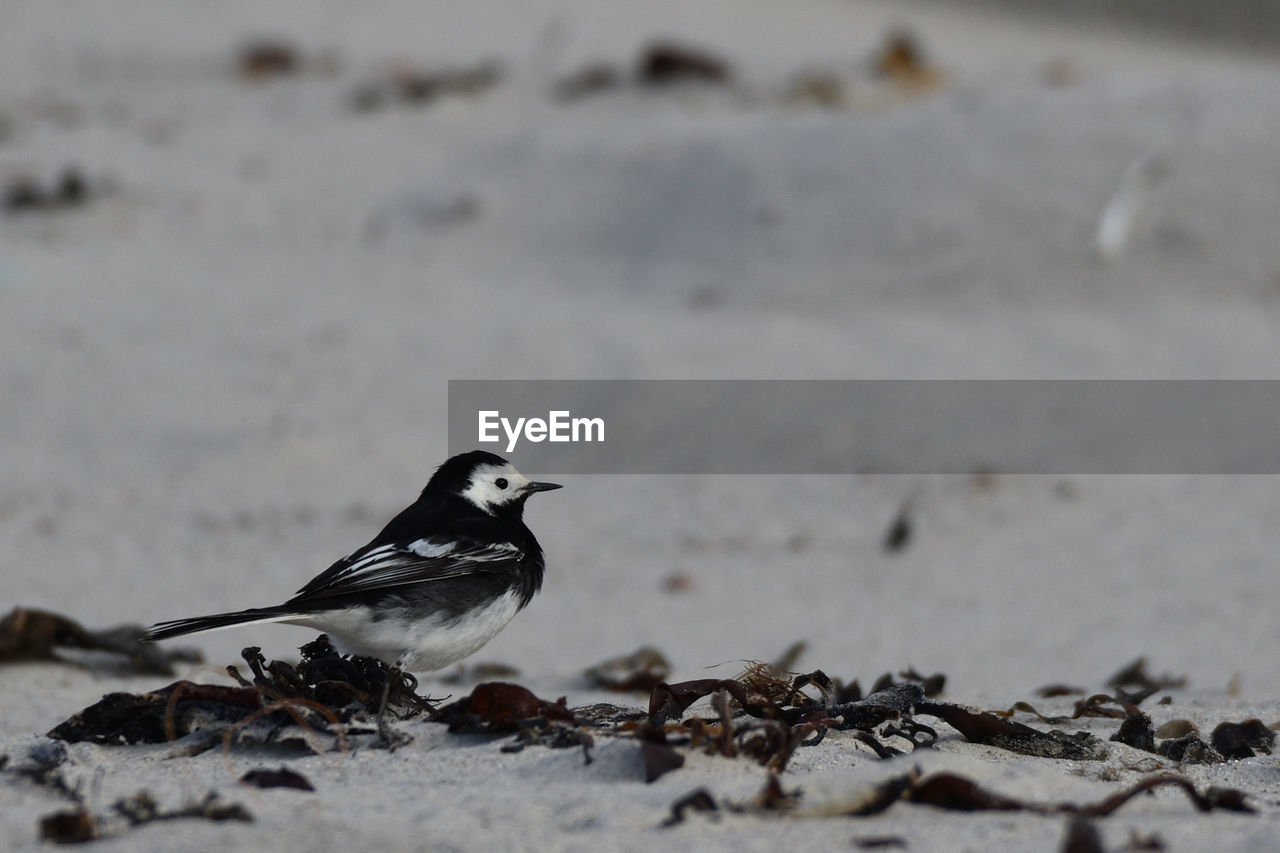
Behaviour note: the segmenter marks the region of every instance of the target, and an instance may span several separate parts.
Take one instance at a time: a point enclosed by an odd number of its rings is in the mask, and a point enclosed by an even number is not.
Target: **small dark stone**
[[[1139,712],[1125,718],[1117,732],[1111,736],[1110,740],[1122,743],[1147,752],[1156,752],[1153,725],[1151,720],[1145,713]]]
[[[659,42],[651,45],[644,51],[638,62],[636,76],[642,84],[657,86],[687,81],[724,84],[732,77],[730,67],[726,61],[705,51],[665,42]]]
[[[1222,755],[1202,740],[1198,734],[1192,733],[1182,737],[1161,742],[1157,750],[1158,754],[1179,762],[1207,764],[1222,763],[1224,759]]]
[[[1250,719],[1239,723],[1223,722],[1216,727],[1211,736],[1213,746],[1224,758],[1233,759],[1252,757],[1258,753],[1271,754],[1276,734],[1257,719]]]

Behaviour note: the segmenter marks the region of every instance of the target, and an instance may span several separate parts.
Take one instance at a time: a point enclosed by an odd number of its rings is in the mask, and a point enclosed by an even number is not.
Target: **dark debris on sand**
[[[770,774],[760,794],[746,803],[719,802],[704,788],[676,800],[662,826],[669,827],[684,821],[689,811],[753,814],[781,814],[797,818],[830,817],[869,817],[883,813],[899,801],[953,811],[970,812],[984,811],[1023,812],[1046,816],[1065,815],[1083,819],[1108,817],[1137,796],[1158,788],[1172,787],[1182,791],[1195,809],[1202,812],[1223,811],[1255,813],[1242,792],[1234,789],[1210,787],[1202,791],[1186,778],[1170,774],[1154,775],[1133,784],[1097,802],[1080,804],[1067,802],[1047,803],[1024,799],[996,792],[961,774],[946,772],[923,775],[917,767],[845,796],[844,802],[824,803],[820,812],[806,812],[803,792],[784,792],[776,775]]]
[[[100,630],[89,630],[76,621],[60,614],[32,608],[14,607],[0,622],[0,664],[37,661],[75,663],[58,654],[58,649],[89,652],[101,652],[116,656],[123,666],[139,674],[174,675],[173,662],[201,662],[202,657],[197,650],[182,648],[166,650],[155,644],[141,641],[145,629],[139,625],[122,625]]]
[[[119,818],[124,818],[130,828],[155,821],[185,818],[197,818],[218,821],[229,820],[252,821],[253,817],[244,806],[237,803],[223,803],[212,790],[200,801],[191,801],[176,809],[162,810],[154,796],[144,789],[127,798],[118,799],[111,808],[115,815],[97,813],[89,808],[92,797],[86,795],[83,783],[69,781],[63,771],[69,763],[69,755],[63,743],[38,743],[29,749],[26,761],[11,768],[14,774],[29,783],[48,791],[66,802],[71,806],[41,816],[37,822],[41,839],[58,843],[79,843],[117,836],[122,830]],[[0,769],[10,769],[1,763]]]
[[[302,659],[296,666],[282,661],[266,662],[257,646],[241,652],[254,678],[246,680],[234,665],[227,669],[239,686],[197,684],[183,680],[144,694],[112,693],[50,730],[49,737],[69,742],[85,741],[102,744],[164,743],[197,733],[203,738],[194,751],[214,745],[220,736],[229,744],[232,737],[261,742],[276,742],[307,734],[323,733],[326,741],[341,741],[346,734],[354,733],[349,724],[379,712],[385,692],[387,714],[404,719],[431,709],[430,701],[416,693],[416,680],[373,658],[339,655],[324,634],[301,648]]]
[[[831,732],[840,732],[850,746],[886,759],[938,744],[938,720],[969,742],[1051,760],[1098,761],[1108,756],[1107,743],[1090,733],[1047,730],[1011,719],[1016,711],[1029,713],[1052,725],[1083,717],[1120,719],[1111,741],[1184,763],[1213,762],[1271,753],[1276,734],[1258,720],[1221,723],[1207,743],[1187,721],[1171,721],[1157,728],[1138,705],[1156,692],[1186,683],[1169,675],[1151,679],[1138,661],[1113,678],[1114,695],[1099,694],[1077,701],[1071,717],[1047,717],[1023,701],[1004,712],[974,709],[940,699],[946,676],[924,676],[914,670],[880,677],[865,697],[857,681],[846,684],[817,669],[804,674],[785,671],[803,649],[797,647],[776,664],[754,663],[736,678],[651,683],[667,664],[655,649],[605,662],[591,670],[590,683],[600,689],[649,690],[648,711],[606,703],[572,708],[563,696],[551,702],[516,684],[494,680],[476,685],[469,694],[445,705],[417,695],[415,679],[374,659],[338,654],[324,636],[302,647],[300,663],[267,662],[256,647],[242,651],[251,679],[228,667],[237,684],[218,686],[181,681],[147,694],[112,693],[53,729],[52,738],[105,744],[170,742],[199,733],[186,747],[191,754],[222,740],[273,743],[301,740],[314,750],[317,735],[343,747],[352,735],[373,733],[368,721],[385,705],[385,713],[400,720],[423,714],[456,735],[504,738],[502,752],[519,752],[531,746],[580,749],[588,765],[598,738],[626,739],[636,743],[645,781],[652,782],[683,767],[692,753],[753,761],[769,773],[763,791],[748,803],[720,802],[703,788],[673,802],[668,827],[692,814],[761,813],[808,817],[803,791],[787,791],[779,780],[800,748],[819,745]],[[855,794],[834,811],[825,804],[821,815],[865,816],[880,813],[901,802],[960,811],[1015,811],[1072,817],[1083,838],[1089,820],[1108,816],[1139,794],[1163,787],[1179,788],[1198,811],[1254,811],[1240,790],[1198,787],[1184,776],[1156,772],[1097,803],[1043,803],[994,791],[960,774],[899,772]],[[77,809],[50,817],[49,838],[99,837],[102,818],[88,813],[74,789],[61,778],[55,754],[20,771],[38,784],[65,789]],[[147,801],[117,804],[116,813],[131,820],[194,816],[215,819],[248,819],[209,802],[148,818]],[[307,779],[284,767],[245,774],[244,784],[311,790]]]

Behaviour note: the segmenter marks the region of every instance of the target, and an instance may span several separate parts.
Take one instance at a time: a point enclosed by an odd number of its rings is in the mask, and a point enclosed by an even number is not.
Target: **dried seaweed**
[[[905,793],[905,798],[913,802],[955,811],[982,811],[989,810],[1008,811],[1037,810],[1022,801],[989,791],[970,779],[953,773],[937,773],[920,780]]]
[[[553,96],[562,102],[570,102],[589,96],[616,89],[622,85],[624,78],[622,71],[615,65],[604,62],[593,62],[562,78],[555,85]]]
[[[930,676],[926,676],[916,671],[912,666],[898,674],[905,682],[919,684],[927,698],[933,698],[944,693],[946,681],[946,675],[942,673],[936,673]]]
[[[1173,786],[1181,789],[1196,808],[1203,812],[1222,810],[1247,813],[1255,813],[1254,809],[1247,804],[1243,793],[1235,789],[1216,787],[1210,787],[1203,794],[1197,791],[1193,783],[1184,777],[1164,775],[1147,778],[1120,792],[1109,797],[1094,805],[1079,808],[1078,813],[1101,817],[1109,815],[1136,796],[1159,787]]]
[[[141,694],[112,693],[55,727],[48,736],[69,742],[87,741],[102,744],[163,743],[200,731],[205,737],[204,747],[211,746],[220,735],[228,745],[233,735],[266,743],[319,732],[334,736],[340,746],[357,714],[377,714],[385,701],[386,711],[406,718],[431,707],[430,700],[415,694],[416,680],[373,658],[339,655],[323,635],[302,647],[302,660],[296,667],[281,661],[266,662],[256,646],[241,652],[254,677],[248,682],[234,666],[227,669],[241,686],[204,685],[182,680],[155,691]]]
[[[571,709],[574,718],[581,724],[604,732],[619,731],[629,731],[635,729],[637,725],[648,718],[648,714],[643,709],[624,707],[607,703],[599,703],[586,706],[577,706]]]
[[[61,810],[42,816],[39,821],[40,838],[58,843],[79,843],[111,836],[108,818],[93,813],[89,808],[80,784],[70,784],[61,771],[68,758],[67,749],[62,743],[37,743],[27,753],[28,762],[13,769],[18,776],[52,792],[73,804],[74,808]],[[158,808],[153,797],[144,790],[131,797],[117,801],[113,807],[114,811],[127,819],[130,827],[151,821],[191,817],[219,820],[233,819],[251,821],[252,817],[242,805],[218,803],[217,793],[210,791],[203,801],[177,810],[165,812]]]
[[[75,808],[54,812],[41,817],[39,822],[41,838],[59,843],[80,843],[98,838],[101,834],[98,822],[85,806],[85,798],[80,786],[68,782],[61,769],[68,759],[67,749],[60,743],[41,743],[32,746],[27,753],[27,761],[12,768],[17,775],[40,787],[44,788],[73,804]]]
[[[170,811],[161,810],[152,795],[144,789],[132,797],[119,799],[113,805],[113,810],[127,820],[132,827],[154,822],[190,818],[196,818],[217,821],[231,820],[249,822],[254,820],[252,814],[240,803],[223,803],[216,791],[209,791],[202,800]]]
[[[1210,788],[1201,794],[1191,781],[1183,777],[1168,775],[1150,777],[1095,803],[1081,805],[1070,803],[1046,804],[1021,800],[990,792],[971,780],[956,774],[939,773],[922,780],[908,792],[907,799],[947,809],[968,811],[987,810],[1004,810],[1027,811],[1040,814],[1071,814],[1089,817],[1107,817],[1136,796],[1161,787],[1178,787],[1199,811],[1226,810],[1244,812],[1255,811],[1245,802],[1243,793],[1233,789]]]
[[[1059,683],[1056,683],[1040,687],[1033,691],[1036,696],[1043,698],[1051,698],[1068,695],[1079,695],[1085,692],[1083,688]]]
[[[914,92],[928,91],[940,86],[943,80],[943,74],[926,59],[924,50],[918,38],[910,31],[900,30],[888,34],[879,53],[873,60],[873,70],[879,76],[893,82],[905,91]]]
[[[672,719],[679,719],[691,704],[720,690],[730,693],[746,711],[754,716],[764,716],[769,710],[776,710],[776,706],[741,682],[729,679],[701,679],[672,684],[661,682],[653,688],[650,694],[649,715],[651,724],[660,726]]]
[[[97,822],[87,808],[80,806],[74,809],[56,812],[40,817],[40,838],[62,844],[87,842],[100,837]]]
[[[662,652],[652,646],[644,646],[631,653],[607,659],[585,670],[583,676],[588,686],[617,692],[650,691],[658,684],[665,680],[670,671],[670,665]]]
[[[910,543],[912,539],[914,528],[912,513],[913,509],[912,503],[909,499],[900,506],[882,540],[882,550],[888,554],[896,554],[902,552]]]
[[[872,787],[864,790],[839,813],[857,817],[866,817],[882,813],[905,795],[920,778],[917,769],[909,772],[892,776]]]
[[[681,822],[690,810],[804,815],[833,814],[860,816],[880,813],[899,801],[961,811],[1018,811],[1036,814],[1105,817],[1142,792],[1165,786],[1180,788],[1197,809],[1251,811],[1241,791],[1212,789],[1202,792],[1179,775],[1152,776],[1097,803],[1040,803],[1002,794],[963,776],[943,772],[922,778],[918,770],[897,774],[820,812],[807,808],[799,791],[784,790],[780,777],[801,747],[820,744],[829,731],[842,731],[883,759],[934,745],[939,735],[919,717],[936,717],[956,729],[968,741],[1033,756],[1077,760],[1105,759],[1107,746],[1088,732],[1043,731],[1007,718],[1022,710],[1054,723],[1025,702],[997,714],[932,699],[945,686],[945,675],[924,676],[912,669],[877,679],[874,691],[864,699],[856,681],[847,687],[818,670],[797,674],[786,671],[803,647],[797,644],[775,664],[752,664],[738,678],[664,682],[666,661],[653,649],[605,662],[589,671],[593,686],[641,690],[651,681],[648,711],[603,704],[570,709],[564,698],[548,702],[520,685],[496,681],[479,684],[467,696],[431,711],[430,721],[447,725],[451,733],[511,737],[500,749],[515,753],[532,746],[580,749],[587,764],[598,736],[622,736],[636,739],[648,783],[684,766],[688,750],[756,762],[768,770],[767,784],[747,803],[719,803],[703,788],[675,802],[665,826]],[[267,662],[256,647],[243,650],[250,677],[229,666],[239,685],[218,687],[180,681],[148,694],[111,694],[49,732],[54,738],[108,743],[165,742],[193,733],[277,742],[305,735],[340,739],[358,732],[350,722],[385,707],[402,718],[433,708],[430,701],[416,693],[416,680],[375,660],[339,655],[323,636],[303,647],[300,663]],[[1112,740],[1182,761],[1212,761],[1270,752],[1276,736],[1258,720],[1221,724],[1214,731],[1214,749],[1193,732],[1158,743],[1151,719],[1136,707],[1153,689],[1137,683],[1135,692],[1091,696],[1076,703],[1076,716],[1124,717]],[[46,837],[67,840],[101,837],[105,820],[87,811],[77,790],[61,779],[59,753],[51,748],[21,772],[67,796],[77,808],[48,816]],[[252,819],[237,805],[225,806],[212,798],[166,813],[144,792],[115,804],[116,813],[133,823],[179,818]],[[312,788],[306,779],[283,767],[246,773],[241,782],[262,787]],[[1122,681],[1129,685],[1145,678],[1141,666],[1131,665]],[[1072,832],[1086,843],[1090,823],[1074,821]]]
[[[238,803],[223,803],[216,791],[209,791],[202,800],[171,810],[162,810],[149,792],[143,790],[130,797],[117,800],[111,809],[126,821],[130,829],[153,822],[192,818],[216,821],[235,821],[252,822],[254,818],[247,808]],[[40,819],[41,838],[59,843],[77,843],[110,837],[115,834],[109,830],[107,818],[93,814],[83,804],[74,809],[55,812]]]
[[[990,712],[1005,717],[1012,717],[1015,713],[1020,712],[1032,714],[1042,722],[1051,725],[1064,725],[1074,718],[1057,715],[1051,716],[1041,713],[1036,707],[1025,701],[1014,702],[1007,710]]]
[[[109,744],[169,742],[197,733],[203,737],[188,746],[193,753],[215,745],[219,736],[227,746],[233,737],[267,743],[301,740],[315,751],[345,744],[347,736],[371,731],[354,727],[355,720],[385,713],[404,718],[432,709],[432,701],[415,693],[416,679],[375,659],[337,654],[324,635],[302,647],[302,661],[296,666],[280,661],[266,662],[258,648],[250,647],[241,652],[253,677],[247,680],[234,666],[227,669],[240,686],[205,685],[182,681],[145,694],[112,693],[55,727],[48,735],[61,741]],[[555,747],[582,746],[587,762],[595,739],[576,722],[562,699],[554,703],[543,701],[521,686],[496,682],[477,685],[470,695],[435,712],[432,719],[447,724],[454,733],[520,734],[510,748],[516,751],[535,744]],[[380,744],[393,746],[404,739],[379,727]]]
[[[433,719],[448,725],[451,732],[473,734],[512,733],[531,726],[531,722],[556,720],[571,723],[575,720],[562,698],[553,703],[541,699],[524,687],[504,682],[489,682],[476,686],[469,695],[435,711]]]
[[[61,769],[68,759],[67,749],[60,743],[39,743],[32,746],[27,753],[27,762],[14,767],[12,772],[40,787],[45,788],[65,799],[78,805],[83,803],[83,796],[78,786],[71,785],[66,779]]]
[[[793,643],[789,646],[775,659],[768,664],[776,671],[782,673],[792,671],[795,665],[808,648],[808,642],[801,640]]]
[[[778,776],[774,773],[769,773],[765,784],[760,792],[751,803],[752,809],[758,812],[785,811],[792,809],[800,801],[801,793],[798,789],[789,791],[784,789]]]
[[[432,720],[447,724],[450,732],[458,734],[503,734],[516,733],[516,737],[502,748],[503,752],[514,753],[534,745],[556,748],[581,747],[586,765],[592,762],[591,750],[596,740],[566,706],[564,697],[552,703],[539,698],[529,690],[518,685],[500,682],[491,682],[476,686],[469,695],[437,710]]]
[[[444,97],[477,97],[497,85],[506,71],[500,62],[491,59],[471,66],[430,69],[398,67],[383,78],[360,86],[352,95],[351,104],[356,111],[368,112],[390,104],[402,104],[412,106],[424,106],[432,104]]]
[[[1059,853],[1106,853],[1102,841],[1101,836],[1094,822],[1085,817],[1077,815],[1068,821],[1066,831]]]
[[[1136,688],[1144,690],[1156,690],[1172,688],[1181,688],[1186,686],[1188,679],[1184,676],[1175,676],[1166,673],[1159,676],[1151,676],[1147,671],[1147,662],[1145,657],[1139,657],[1123,667],[1111,676],[1106,682],[1107,687],[1120,688]]]
[[[704,788],[699,788],[672,803],[670,816],[662,823],[662,827],[670,827],[683,822],[688,811],[706,812],[713,813],[718,811],[718,807],[712,795]]]
[[[28,176],[22,176],[11,179],[6,185],[0,209],[10,214],[43,213],[66,210],[83,206],[102,193],[99,188],[93,187],[78,168],[68,166],[56,180],[43,184]]]
[[[1072,719],[1084,717],[1124,718],[1138,712],[1136,703],[1132,703],[1122,699],[1104,694],[1094,694],[1085,699],[1075,701]],[[1115,708],[1106,707],[1113,704],[1119,706]]]
[[[750,662],[745,670],[733,679],[743,684],[751,691],[766,700],[780,706],[807,706],[833,701],[837,684],[819,669],[809,673],[791,673],[778,663]],[[800,691],[813,686],[821,692],[822,699],[814,699]],[[784,652],[784,658],[798,655],[797,646],[802,648],[804,644],[797,644]]]
[[[581,747],[585,766],[591,764],[593,760],[591,751],[595,744],[594,736],[585,728],[575,727],[559,724],[551,724],[520,729],[515,738],[500,749],[505,753],[515,753],[523,751],[528,746],[541,746],[554,749]]]
[[[201,685],[180,680],[159,690],[141,694],[112,693],[66,720],[48,732],[49,737],[71,743],[88,742],[109,745],[144,743],[162,743],[189,734],[197,729],[224,728],[241,721],[262,708],[261,695],[257,690],[222,686]]]
[[[830,685],[822,673],[800,676],[788,684],[756,668],[752,685],[734,679],[705,679],[674,684],[659,684],[651,693],[649,727],[640,735],[642,742],[651,743],[654,739],[651,732],[674,724],[695,701],[710,697],[714,719],[696,717],[675,727],[689,734],[691,747],[727,757],[745,755],[776,772],[783,773],[798,747],[820,743],[829,729],[854,730],[854,736],[884,758],[903,752],[884,743],[880,738],[904,737],[915,748],[932,745],[936,738],[935,731],[908,718],[912,705],[924,697],[922,687],[913,683],[902,684],[860,700],[842,703],[829,701],[829,690],[822,701],[799,692],[799,685],[811,683]],[[877,735],[876,728],[895,721],[899,725],[888,725]],[[745,719],[735,716],[735,705]],[[660,745],[670,748],[664,739]]]
[[[650,701],[650,722],[658,726],[682,716],[685,710],[698,700],[722,691],[734,699],[743,712],[758,719],[779,721],[792,725],[816,722],[840,729],[854,728],[866,730],[886,721],[907,714],[915,703],[923,698],[923,689],[915,683],[904,683],[852,702],[819,702],[798,693],[795,689],[790,690],[793,704],[778,704],[743,682],[730,679],[702,679],[674,684],[659,684],[652,690]]]
[[[705,50],[665,41],[656,41],[645,47],[637,60],[635,74],[637,81],[646,86],[665,86],[686,82],[725,84],[732,79],[732,69],[727,61]]]
[[[252,684],[274,699],[294,699],[315,702],[337,713],[350,712],[355,707],[369,713],[391,712],[403,719],[433,709],[433,700],[418,695],[416,678],[375,658],[356,655],[342,655],[333,648],[327,635],[321,634],[317,639],[300,647],[301,660],[296,667],[281,661],[266,662],[258,647],[243,649],[242,655],[254,676]],[[227,670],[242,686],[250,686],[233,666]]]
[[[885,835],[881,836],[870,836],[856,837],[852,840],[852,844],[859,849],[906,849],[908,845],[906,839],[900,836]]]
[[[1117,687],[1114,694],[1117,701],[1121,703],[1135,706],[1139,705],[1148,698],[1158,692],[1162,688],[1156,687],[1145,687],[1134,691],[1130,691]]]
[[[1173,775],[1152,776],[1094,803],[1044,803],[1017,798],[991,791],[972,779],[956,773],[942,772],[922,777],[917,768],[906,773],[892,775],[876,785],[853,792],[842,800],[812,808],[806,807],[797,791],[780,800],[769,792],[778,785],[776,777],[771,776],[761,794],[752,801],[744,804],[721,804],[726,811],[740,813],[785,812],[795,817],[810,818],[842,816],[866,817],[882,813],[899,801],[955,811],[994,811],[1025,812],[1043,815],[1070,815],[1082,818],[1101,818],[1109,816],[1135,797],[1161,787],[1175,787],[1183,791],[1196,809],[1203,812],[1218,810],[1252,813],[1253,809],[1239,790],[1210,787],[1202,793],[1186,778]],[[712,808],[718,804],[704,790]]]
[[[237,58],[237,67],[241,76],[248,80],[258,80],[295,74],[299,71],[301,64],[300,54],[296,47],[285,41],[273,38],[258,38],[245,43],[239,48]]]
[[[931,676],[925,676],[919,673],[912,668],[898,673],[898,677],[904,681],[897,681],[892,673],[885,672],[872,684],[871,693],[881,692],[902,683],[914,683],[919,685],[924,692],[925,696],[931,698],[941,694],[945,686],[946,678],[944,674],[938,673]]]
[[[1166,845],[1163,839],[1157,833],[1142,833],[1133,829],[1125,846],[1122,850],[1127,851],[1162,851],[1166,849]]]
[[[305,777],[298,773],[283,766],[275,770],[260,768],[248,771],[238,780],[243,784],[259,788],[288,788],[305,791],[315,791],[314,787]]]
[[[684,766],[685,758],[671,746],[664,730],[658,726],[647,725],[636,729],[636,737],[640,741],[642,757],[645,769],[645,782],[651,783],[667,773]]]
[[[174,675],[173,662],[202,662],[202,657],[198,651],[189,648],[165,649],[153,643],[140,642],[145,630],[141,625],[122,625],[102,630],[90,630],[68,617],[43,610],[15,607],[0,620],[0,663],[35,661],[70,662],[57,655],[58,648],[104,652],[120,656],[128,667],[139,674]]]
[[[915,706],[918,713],[939,717],[958,730],[969,741],[998,747],[1022,754],[1042,757],[1078,760],[1103,760],[1107,754],[1105,747],[1093,736],[1083,731],[1072,735],[1056,730],[1043,732],[993,713],[974,711],[950,703],[920,702]]]

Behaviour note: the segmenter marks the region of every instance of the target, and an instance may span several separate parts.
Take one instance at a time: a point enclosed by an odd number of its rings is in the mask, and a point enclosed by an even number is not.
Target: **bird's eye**
[[[499,478],[495,480],[495,485],[500,489],[506,489],[508,486],[508,481],[504,478]]]

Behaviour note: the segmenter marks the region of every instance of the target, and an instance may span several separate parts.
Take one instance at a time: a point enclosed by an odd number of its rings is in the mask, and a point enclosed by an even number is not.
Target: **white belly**
[[[519,609],[519,596],[509,592],[484,608],[457,621],[429,618],[415,622],[399,618],[372,620],[365,609],[358,608],[330,611],[290,621],[329,633],[339,650],[347,653],[375,657],[409,671],[425,672],[441,669],[463,659],[481,648],[504,628]]]

